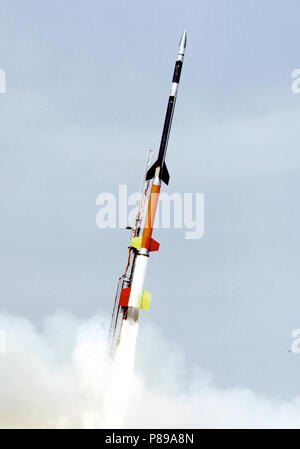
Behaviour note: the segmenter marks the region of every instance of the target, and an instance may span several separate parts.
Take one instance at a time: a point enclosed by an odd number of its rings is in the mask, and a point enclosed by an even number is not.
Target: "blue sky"
[[[299,45],[300,13],[297,1],[187,1],[116,1],[12,2],[2,1],[0,9],[0,67],[7,72],[7,94],[0,94],[0,165],[1,181],[0,286],[1,310],[26,316],[39,325],[46,316],[58,309],[65,309],[81,317],[91,316],[99,310],[110,315],[117,281],[124,266],[128,236],[123,230],[98,230],[95,224],[97,209],[95,202],[99,193],[109,191],[117,193],[119,184],[127,184],[132,193],[138,189],[147,149],[158,147],[178,42],[184,27],[188,33],[187,49],[166,162],[171,176],[169,192],[205,192],[205,234],[201,240],[188,241],[181,230],[157,231],[156,237],[161,243],[161,252],[152,258],[146,287],[153,295],[151,311],[142,315],[142,322],[155,322],[169,339],[183,346],[190,366],[196,363],[211,372],[218,386],[244,385],[272,397],[289,398],[298,394],[298,375],[300,356],[289,353],[292,330],[300,327],[299,246],[299,118],[300,96],[291,92],[291,72],[300,66]]]

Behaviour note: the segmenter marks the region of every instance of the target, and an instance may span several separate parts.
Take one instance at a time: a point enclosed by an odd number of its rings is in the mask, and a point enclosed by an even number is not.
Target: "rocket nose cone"
[[[179,45],[179,53],[185,54],[184,53],[184,51],[186,47],[187,34],[185,29],[184,31],[181,38]]]

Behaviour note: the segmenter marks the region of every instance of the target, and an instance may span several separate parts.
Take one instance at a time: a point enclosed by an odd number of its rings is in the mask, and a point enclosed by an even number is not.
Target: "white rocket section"
[[[178,83],[172,83],[171,92],[170,91],[170,96],[175,96],[176,98],[178,87]]]
[[[139,308],[140,306],[144,283],[146,273],[149,257],[142,254],[138,254],[136,258],[135,267],[131,287],[130,295],[129,299],[128,306],[131,307]]]

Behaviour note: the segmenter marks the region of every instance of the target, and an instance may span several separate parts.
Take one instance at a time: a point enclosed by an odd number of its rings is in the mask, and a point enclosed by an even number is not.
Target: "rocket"
[[[186,46],[186,31],[184,31],[180,41],[178,52],[173,75],[171,90],[168,102],[162,135],[158,157],[157,161],[154,163],[147,173],[146,179],[149,180],[156,177],[163,181],[168,185],[169,181],[169,174],[165,162],[166,153],[167,149],[169,136],[172,123],[173,114],[174,112],[177,95],[178,88],[180,80],[184,57],[185,50]]]
[[[180,41],[173,75],[171,89],[166,112],[160,145],[157,159],[149,169],[148,161],[144,175],[142,193],[135,226],[132,230],[133,234],[130,244],[128,262],[123,276],[119,279],[119,283],[115,301],[110,331],[110,336],[116,345],[123,319],[130,317],[137,321],[138,317],[138,309],[148,310],[150,305],[151,294],[144,289],[144,284],[150,252],[154,251],[158,251],[160,244],[152,238],[153,228],[158,204],[162,181],[168,185],[170,176],[165,161],[169,137],[181,74],[186,44],[186,31],[184,31]],[[150,185],[151,185],[146,214],[144,218],[144,206]],[[141,223],[145,224],[141,233]]]

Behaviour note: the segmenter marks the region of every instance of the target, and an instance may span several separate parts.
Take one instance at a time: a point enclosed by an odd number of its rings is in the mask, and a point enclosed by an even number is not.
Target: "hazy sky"
[[[300,96],[291,92],[291,72],[300,66],[300,14],[298,1],[129,1],[9,1],[0,2],[0,68],[6,70],[7,92],[0,95],[0,209],[0,286],[1,310],[27,317],[39,325],[45,317],[58,309],[64,309],[80,317],[89,317],[99,311],[110,315],[118,277],[122,272],[127,256],[128,230],[101,230],[96,227],[96,198],[101,191],[117,193],[119,184],[128,184],[129,193],[139,189],[147,149],[158,148],[178,42],[183,29],[187,29],[188,43],[167,157],[170,180],[169,192],[203,192],[205,196],[205,233],[201,240],[184,240],[184,230],[157,231],[154,237],[161,242],[161,252],[152,256],[145,288],[153,293],[151,311],[142,313],[141,322],[155,322],[167,337],[184,348],[190,367],[196,363],[211,373],[218,387],[245,386],[273,398],[290,398],[300,393],[299,382],[300,356],[290,352],[292,330],[300,327],[299,247]]]

